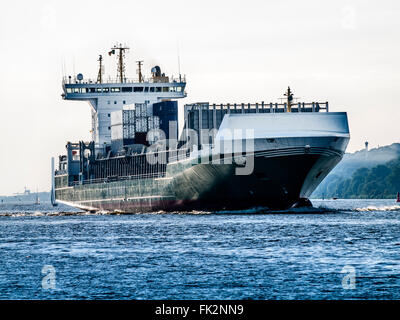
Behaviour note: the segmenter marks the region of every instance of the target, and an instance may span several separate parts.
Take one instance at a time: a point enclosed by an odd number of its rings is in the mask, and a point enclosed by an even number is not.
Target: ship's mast
[[[99,64],[99,68],[97,80],[97,83],[102,83],[102,75],[103,71],[102,60],[103,60],[102,55],[99,55],[99,60],[98,58]]]
[[[293,94],[289,86],[287,90],[287,92],[283,95],[287,96],[287,112],[291,112],[291,108],[293,99]]]
[[[128,47],[124,47],[121,43],[120,45],[114,45],[114,46],[109,53],[110,57],[113,54],[115,54],[115,51],[118,50],[118,66],[117,70],[120,82],[123,83],[125,78],[125,66],[124,61],[125,55],[125,51],[129,49]]]
[[[141,69],[142,64],[143,66],[143,61],[136,61],[136,62],[138,65],[138,69],[139,83],[143,82],[143,79]]]

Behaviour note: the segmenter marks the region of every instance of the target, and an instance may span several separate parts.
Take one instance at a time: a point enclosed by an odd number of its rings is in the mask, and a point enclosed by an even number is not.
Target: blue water
[[[0,299],[373,299],[400,299],[400,207],[392,200],[313,200],[315,208],[271,213],[261,209],[236,212],[194,212],[186,214],[154,214],[128,215],[83,214],[66,207],[0,205]],[[42,285],[42,268],[47,265],[54,267],[54,289]],[[353,267],[355,288],[344,287],[341,280],[349,273],[341,273],[344,266]]]

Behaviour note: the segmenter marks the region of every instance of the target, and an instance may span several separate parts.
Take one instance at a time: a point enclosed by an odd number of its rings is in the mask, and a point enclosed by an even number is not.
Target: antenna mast
[[[110,57],[113,53],[114,55],[116,50],[118,50],[119,51],[118,56],[118,66],[117,70],[120,82],[123,83],[125,78],[125,66],[124,61],[125,55],[125,51],[129,49],[128,47],[123,47],[121,43],[119,46],[115,45],[114,46],[109,53]]]
[[[289,86],[287,90],[287,92],[283,95],[287,96],[287,111],[290,112],[291,112],[291,108],[293,99],[293,94]]]
[[[136,62],[138,65],[138,71],[139,79],[139,83],[143,82],[143,79],[141,69],[142,64],[143,66],[143,61],[136,61]]]
[[[102,60],[103,60],[102,55],[99,55],[99,60],[98,58],[99,64],[99,68],[97,80],[97,83],[102,83],[102,75],[103,71]]]
[[[179,47],[179,43],[177,43],[177,50],[178,58],[177,56],[178,60],[178,66],[179,78],[179,82],[181,82],[181,76],[180,61],[180,56]]]

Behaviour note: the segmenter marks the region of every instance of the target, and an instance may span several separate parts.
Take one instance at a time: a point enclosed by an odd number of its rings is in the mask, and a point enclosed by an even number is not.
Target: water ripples
[[[260,207],[247,211],[213,213],[197,211],[189,214],[167,214],[163,212],[131,215],[89,214],[62,207],[26,207],[22,209],[0,207],[0,299],[253,299],[400,299],[399,209],[393,200],[313,200],[314,208],[309,208],[272,212]],[[41,271],[44,265],[53,265],[56,271],[56,290],[45,290],[41,287],[42,275]],[[353,266],[356,271],[356,290],[345,290],[342,286],[343,266]]]

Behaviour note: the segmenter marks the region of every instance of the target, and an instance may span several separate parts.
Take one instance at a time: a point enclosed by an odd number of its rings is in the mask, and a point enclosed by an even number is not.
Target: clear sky
[[[99,54],[106,55],[105,64],[106,74],[116,75],[115,57],[109,58],[105,53],[117,42],[127,43],[131,48],[127,61],[127,76],[136,77],[135,60],[144,60],[145,74],[157,63],[167,75],[178,75],[177,47],[179,43],[181,70],[187,77],[187,99],[180,100],[180,104],[207,100],[213,103],[276,101],[290,84],[296,96],[307,101],[329,101],[331,111],[348,111],[351,134],[350,152],[363,148],[366,140],[374,147],[400,142],[400,108],[399,104],[400,82],[400,2],[393,0],[345,1],[341,0],[327,1],[314,0],[210,1],[136,1],[16,1],[2,3],[0,16],[0,195],[23,191],[25,185],[30,189],[50,190],[50,158],[63,153],[66,141],[90,140],[90,109],[87,103],[61,100],[61,77],[64,64],[68,74],[81,72],[86,76],[95,78],[97,74],[97,59]]]

